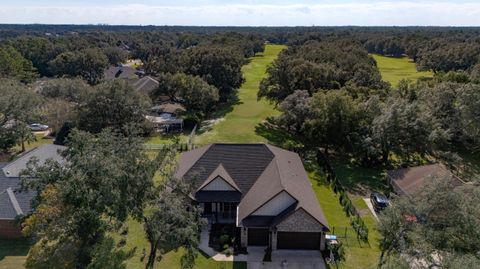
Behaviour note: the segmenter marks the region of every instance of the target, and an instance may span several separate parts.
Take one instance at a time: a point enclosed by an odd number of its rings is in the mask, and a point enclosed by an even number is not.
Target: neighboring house
[[[55,145],[43,145],[27,152],[15,160],[9,163],[0,163],[0,238],[18,238],[22,236],[21,232],[21,228],[17,220],[20,217],[30,213],[32,209],[30,204],[35,195],[35,191],[20,191],[20,173],[27,168],[27,164],[32,158],[36,158],[41,165],[48,159],[52,159],[61,163],[65,160],[58,153],[66,147]]]
[[[235,224],[240,235],[242,247],[255,246],[270,246],[272,250],[281,249],[310,249],[323,250],[325,246],[325,232],[329,231],[327,222],[298,154],[267,144],[212,144],[182,154],[175,176],[191,182],[195,190],[191,195],[193,200],[203,208],[205,216],[212,222],[230,223]]]
[[[132,82],[131,85],[134,89],[136,91],[148,95],[159,87],[159,81],[149,76],[146,76],[142,78]]]
[[[120,65],[118,66],[113,66],[106,70],[105,69],[104,76],[105,80],[112,80],[119,79],[127,81],[130,86],[136,91],[149,95],[153,91],[157,89],[160,83],[155,79],[149,76],[144,76],[145,72],[126,65]]]
[[[121,65],[117,66],[113,66],[109,68],[104,71],[104,78],[105,80],[124,79],[129,79],[136,80],[139,78],[138,71],[132,67]]]
[[[155,106],[150,109],[150,115],[146,116],[147,120],[154,124],[154,127],[157,132],[162,132],[166,133],[175,132],[181,132],[183,129],[183,119],[179,116],[187,111],[184,106],[178,103],[172,102],[165,102],[165,103]]]
[[[450,177],[452,182],[452,186],[453,188],[464,184],[464,182],[456,176],[454,175],[442,164],[436,163],[438,164],[433,164],[414,167],[404,168],[395,170],[391,170],[387,171],[387,175],[392,186],[395,192],[399,195],[413,196],[423,189],[424,187],[428,185],[431,180],[436,177]]]

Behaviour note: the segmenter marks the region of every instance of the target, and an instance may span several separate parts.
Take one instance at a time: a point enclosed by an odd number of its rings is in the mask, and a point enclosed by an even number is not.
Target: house
[[[395,170],[391,170],[387,171],[387,175],[390,183],[397,194],[403,196],[411,196],[416,194],[429,184],[432,178],[437,177],[450,177],[452,182],[452,187],[456,187],[464,184],[463,181],[456,176],[451,173],[443,164],[437,163],[435,164],[425,165],[421,166],[404,168]]]
[[[135,91],[148,95],[159,87],[159,81],[149,76],[146,76],[131,82],[131,86],[133,87]]]
[[[21,232],[21,228],[17,220],[22,216],[30,213],[32,209],[30,203],[36,194],[34,191],[20,191],[20,173],[27,168],[27,164],[32,158],[36,158],[41,165],[48,159],[53,159],[53,160],[61,163],[64,161],[63,157],[58,153],[66,147],[55,145],[43,145],[27,152],[17,159],[9,163],[0,163],[0,238],[18,238],[22,236]]]
[[[117,65],[119,66],[112,66],[104,71],[104,76],[105,80],[124,79],[128,79],[137,80],[139,76],[137,70],[131,67],[122,65]]]
[[[145,116],[147,120],[154,124],[154,127],[157,132],[163,132],[168,133],[183,130],[183,119],[179,116],[187,111],[185,107],[179,103],[171,102],[166,102],[159,105],[155,106],[150,109],[150,115]]]
[[[195,190],[191,195],[193,201],[203,208],[204,217],[208,218],[211,223],[230,223],[236,225],[242,247],[257,246],[269,246],[272,250],[283,249],[308,249],[323,250],[325,246],[325,232],[330,231],[327,222],[298,154],[267,144],[212,144],[182,154],[175,176],[191,182]]]

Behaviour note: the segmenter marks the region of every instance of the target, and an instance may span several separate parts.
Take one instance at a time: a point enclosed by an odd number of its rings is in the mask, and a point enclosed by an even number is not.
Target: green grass
[[[274,45],[267,45],[264,53],[251,58],[250,64],[245,65],[242,69],[246,81],[238,91],[239,103],[233,106],[233,110],[226,115],[225,118],[215,125],[212,130],[205,133],[196,138],[196,143],[205,144],[215,142],[233,142],[240,143],[267,142],[266,138],[259,135],[255,131],[257,126],[268,117],[280,114],[273,106],[264,100],[257,101],[257,94],[260,82],[265,75],[267,66],[274,61],[278,54],[286,46]]]
[[[361,243],[356,240],[356,236],[351,227],[349,218],[345,214],[342,207],[339,202],[338,197],[327,183],[325,177],[312,171],[319,170],[313,166],[314,170],[310,170],[309,176],[314,191],[322,208],[331,230],[331,233],[335,232],[336,236],[344,236],[345,227],[348,227],[347,232],[347,239],[342,238],[338,239],[344,244],[346,253],[346,261],[338,267],[343,269],[364,268],[375,268],[380,252],[378,245],[378,241],[380,236],[376,230],[376,221],[363,200],[359,197],[352,199],[356,208],[362,212],[362,218],[369,229],[369,243]]]
[[[419,78],[424,77],[431,77],[434,75],[430,72],[418,72],[416,69],[415,63],[410,59],[406,57],[402,57],[398,58],[394,57],[387,57],[375,54],[371,56],[373,56],[376,61],[381,74],[384,81],[390,82],[393,87],[397,86],[400,80],[407,79],[415,81]]]
[[[342,185],[350,194],[363,196],[367,196],[373,191],[388,192],[390,187],[386,179],[386,169],[378,168],[365,168],[356,166],[351,164],[347,161],[342,159],[335,159],[332,164],[336,174]]]
[[[149,247],[148,241],[146,239],[142,224],[130,218],[127,223],[128,229],[128,233],[126,237],[126,244],[124,247],[125,250],[136,249],[134,256],[127,261],[127,268],[132,269],[144,269],[148,257]],[[242,262],[218,262],[200,253],[196,259],[194,269],[246,269],[246,264]],[[180,260],[185,250],[181,249],[169,252],[163,256],[160,262],[156,262],[155,267],[157,269],[180,269]],[[142,262],[141,259],[144,248],[147,256]]]

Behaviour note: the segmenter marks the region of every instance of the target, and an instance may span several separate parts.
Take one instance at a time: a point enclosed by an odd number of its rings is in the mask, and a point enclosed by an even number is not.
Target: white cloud
[[[158,25],[239,25],[267,26],[326,25],[432,25],[445,26],[452,25],[461,26],[465,25],[472,26],[480,25],[480,3],[469,3],[425,2],[402,1],[398,2],[342,3],[338,4],[236,4],[181,6],[130,5],[66,6],[8,6],[0,7],[0,23],[46,23],[59,24],[63,23],[82,24],[94,24],[101,23],[114,24],[145,25],[149,24]]]

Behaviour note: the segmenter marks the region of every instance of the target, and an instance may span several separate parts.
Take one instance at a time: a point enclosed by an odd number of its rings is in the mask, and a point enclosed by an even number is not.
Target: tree
[[[400,97],[389,97],[380,108],[380,113],[372,120],[372,138],[379,147],[384,164],[388,163],[390,153],[394,153],[403,158],[408,159],[415,153],[423,155],[430,151],[435,143],[432,139],[439,140],[443,140],[442,137],[430,136],[436,131],[436,126],[434,126],[434,122],[428,114],[422,112],[420,107],[417,101],[410,102],[410,101]]]
[[[104,54],[107,56],[109,64],[113,65],[117,65],[123,63],[127,60],[128,56],[128,52],[118,47],[108,47],[103,49]]]
[[[218,89],[210,85],[198,76],[192,76],[181,73],[178,73],[173,75],[168,74],[164,74],[160,80],[160,84],[158,90],[152,93],[153,99],[157,99],[160,96],[165,95],[169,96],[172,100],[182,100],[187,110],[187,112],[197,118],[202,119],[215,106],[219,99]]]
[[[16,49],[10,46],[4,46],[0,48],[0,62],[2,63],[0,66],[0,77],[7,78],[14,78],[22,82],[32,82],[37,76],[36,71],[31,62],[23,57]]]
[[[478,229],[480,212],[478,205],[480,201],[480,188],[471,184],[454,188],[451,177],[427,178],[430,183],[423,189],[419,190],[418,194],[412,197],[401,197],[393,199],[391,206],[384,211],[381,215],[378,229],[382,237],[380,247],[382,251],[380,265],[387,258],[393,255],[403,254],[412,259],[423,261],[426,269],[435,266],[441,268],[463,268],[449,265],[453,263],[458,264],[463,258],[466,263],[474,264],[479,262],[478,254],[480,249],[480,233]],[[440,259],[433,258],[438,256],[443,257]]]
[[[36,118],[38,108],[40,103],[40,99],[34,91],[15,81],[9,80],[0,80],[0,137],[2,140],[0,143],[2,151],[8,151],[14,144],[22,144],[22,150],[26,149],[24,143],[31,140],[32,134],[26,125],[31,121]]]
[[[388,88],[387,84],[381,80],[380,74],[374,60],[364,49],[354,42],[343,41],[324,41],[320,42],[310,41],[300,45],[292,46],[281,52],[279,56],[267,70],[267,77],[261,81],[258,97],[267,99],[278,104],[296,90],[306,90],[312,95],[320,90],[333,90],[340,89],[346,86],[353,86],[366,87],[375,90],[380,90]]]
[[[79,78],[70,79],[64,78],[59,78],[57,79],[53,79],[46,81],[38,86],[38,92],[43,96],[47,98],[56,99],[60,99],[68,102],[75,103],[83,103],[92,92],[92,88],[83,80]]]
[[[308,91],[296,91],[287,97],[280,105],[279,109],[282,113],[277,119],[277,123],[288,131],[292,132],[296,135],[302,134],[304,127],[305,121],[310,118],[311,111],[310,108],[310,97]]]
[[[191,185],[181,179],[174,177],[173,173],[175,169],[175,158],[176,152],[165,149],[156,157],[155,163],[164,169],[159,170],[159,174],[163,181],[161,185],[156,190],[152,198],[148,203],[147,213],[143,220],[145,233],[150,245],[150,251],[146,267],[148,269],[153,267],[157,256],[174,249],[181,247],[186,248],[186,253],[182,256],[181,263],[181,267],[189,269],[193,267],[197,251],[200,227],[205,224],[203,219],[201,219],[201,211],[199,207],[191,203],[189,194],[192,192]]]
[[[188,194],[192,191],[190,185],[180,179],[177,179],[168,174],[165,184],[159,192],[157,197],[150,203],[151,212],[144,217],[144,227],[147,238],[150,244],[150,251],[146,268],[149,269],[153,268],[155,260],[157,259],[157,254],[161,255],[167,251],[181,247],[186,247],[186,252],[182,259],[181,268],[191,269],[194,264],[194,260],[197,253],[198,240],[201,227],[204,223],[201,219],[201,213],[200,208],[192,204]]]
[[[106,82],[95,87],[95,91],[89,96],[85,102],[78,105],[78,128],[84,130],[95,133],[99,133],[105,128],[112,128],[116,131],[121,131],[129,125],[134,125],[143,130],[146,128],[146,121],[145,117],[147,109],[151,106],[147,97],[142,94],[135,91],[124,81],[113,81]]]
[[[65,49],[60,45],[56,45],[47,38],[26,36],[18,38],[9,42],[11,46],[15,48],[27,59],[32,62],[33,66],[37,69],[41,77],[48,76],[46,77],[52,76],[48,68],[48,62],[52,60]]]
[[[43,268],[51,265],[55,268],[99,268],[93,265],[110,233],[115,231],[130,216],[138,220],[142,218],[145,202],[151,198],[153,187],[153,176],[158,165],[154,164],[146,154],[143,147],[143,143],[138,137],[118,135],[109,130],[105,130],[97,135],[75,130],[69,137],[68,148],[62,153],[66,161],[61,164],[51,160],[40,166],[37,161],[32,159],[22,177],[23,188],[34,190],[37,195],[33,201],[34,212],[25,219],[23,232],[27,235],[34,235],[36,240],[32,250],[27,257],[26,268]]]
[[[78,51],[70,51],[59,54],[56,58],[49,62],[49,68],[53,74],[59,77],[65,76],[70,77],[75,77],[80,76],[86,80],[89,84],[94,85],[99,83],[103,79],[104,71],[108,66],[108,58],[100,49],[85,49]]]
[[[245,61],[242,55],[238,50],[234,48],[214,46],[199,46],[185,51],[185,73],[195,76],[199,76],[211,85],[215,86],[219,91],[220,97],[224,102],[234,89],[238,89],[240,87],[244,80],[241,69]]]
[[[329,147],[336,146],[339,148],[349,148],[351,141],[351,135],[357,127],[357,105],[353,99],[344,90],[334,90],[336,91],[319,92],[313,95],[310,103],[311,117],[307,122],[308,133],[307,134],[308,138],[313,144],[324,147],[325,153],[327,156]]]
[[[58,132],[65,122],[70,122],[76,119],[75,109],[73,104],[63,100],[59,99],[50,99],[41,106],[40,112],[39,112],[43,122],[49,126],[54,134]]]
[[[54,142],[54,144],[59,145],[66,145],[67,140],[74,127],[74,125],[72,122],[68,122],[68,121],[64,123],[56,135]]]

